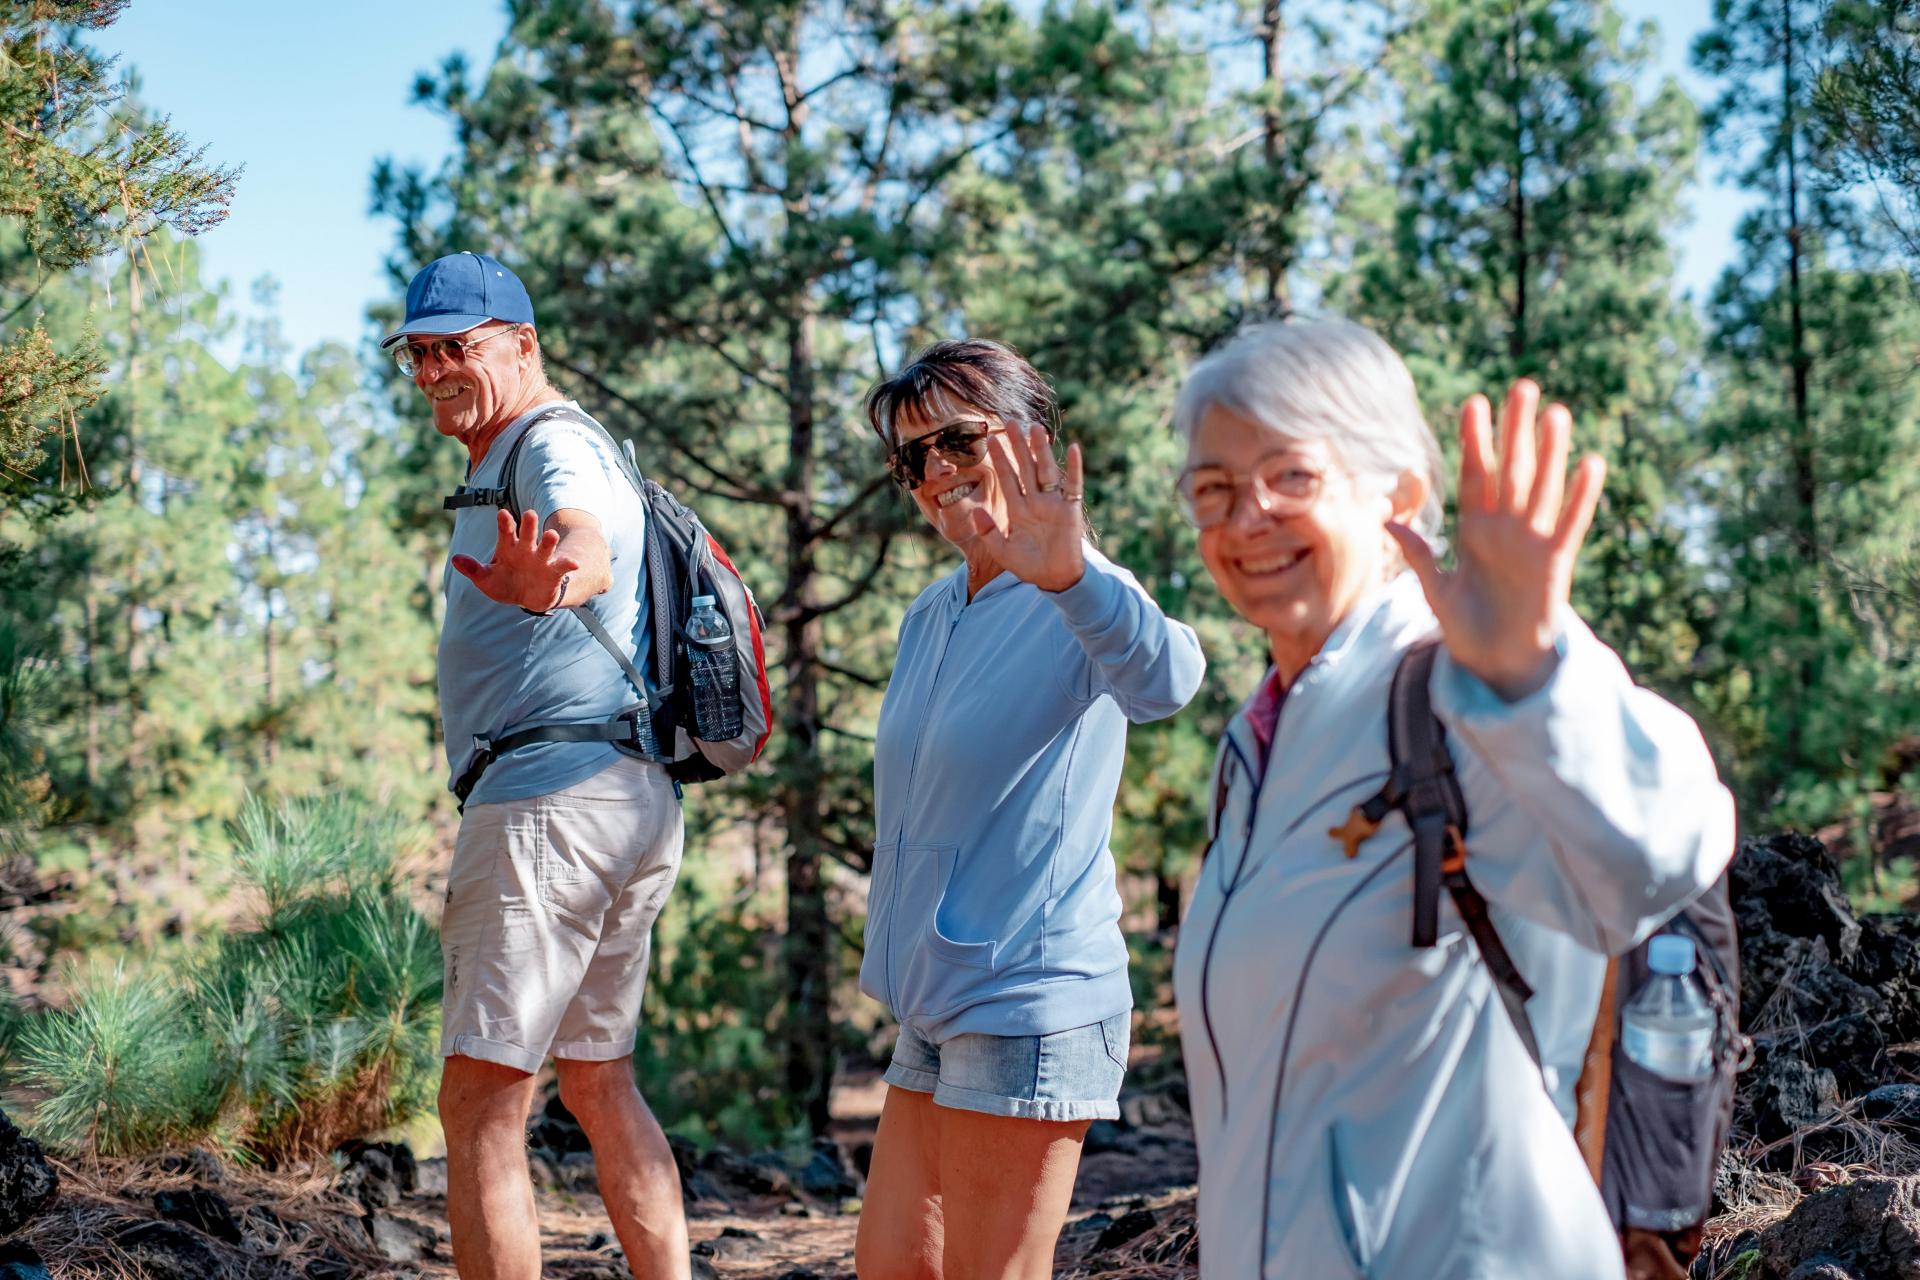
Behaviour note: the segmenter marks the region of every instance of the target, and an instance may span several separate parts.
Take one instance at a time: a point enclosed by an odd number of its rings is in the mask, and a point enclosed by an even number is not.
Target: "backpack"
[[[568,405],[541,414],[522,431],[506,455],[497,489],[460,486],[442,502],[445,510],[487,506],[503,508],[518,519],[522,509],[514,497],[515,472],[522,448],[540,423],[557,418],[591,427],[606,440],[645,510],[646,585],[654,643],[649,654],[632,654],[609,635],[588,604],[568,607],[624,671],[638,698],[604,723],[523,726],[477,743],[478,755],[453,788],[462,806],[483,772],[495,760],[521,746],[540,741],[607,741],[626,753],[663,764],[676,785],[713,780],[741,770],[758,757],[770,734],[772,719],[770,688],[762,642],[763,618],[751,592],[726,553],[693,512],[638,469],[630,442],[620,446],[599,422]],[[685,628],[695,595],[710,595],[732,630],[742,712],[742,733],[724,741],[705,741],[693,737],[693,696]],[[653,696],[638,666],[641,661],[651,667]]]
[[[1718,1158],[1730,1129],[1736,1074],[1751,1062],[1751,1043],[1738,1029],[1740,961],[1726,875],[1665,926],[1692,938],[1701,961],[1695,971],[1718,1017],[1713,1074],[1699,1083],[1673,1082],[1628,1059],[1619,1041],[1620,1008],[1649,976],[1648,942],[1609,963],[1598,1014],[1576,1091],[1580,1106],[1575,1135],[1629,1256],[1630,1276],[1682,1276],[1710,1209]],[[1435,946],[1440,889],[1445,887],[1477,947],[1518,1035],[1538,1065],[1541,1055],[1525,1004],[1533,993],[1498,936],[1485,900],[1467,877],[1469,819],[1446,741],[1446,730],[1431,709],[1430,680],[1441,642],[1435,637],[1403,654],[1389,690],[1389,779],[1379,792],[1355,808],[1341,834],[1369,835],[1391,809],[1403,812],[1414,837],[1414,908],[1411,935],[1414,947]]]

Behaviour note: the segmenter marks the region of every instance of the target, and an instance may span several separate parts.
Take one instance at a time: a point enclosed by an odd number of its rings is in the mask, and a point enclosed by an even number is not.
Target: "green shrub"
[[[20,1033],[20,1083],[43,1094],[31,1113],[35,1130],[59,1147],[123,1154],[192,1139],[273,1159],[322,1155],[344,1141],[404,1122],[430,1104],[438,1076],[437,1050],[441,960],[436,932],[409,902],[401,884],[399,827],[352,799],[327,797],[268,805],[250,799],[234,829],[240,889],[256,897],[259,910],[250,926],[225,934],[178,979],[175,975],[121,969],[77,983],[68,1009],[31,1018]]]
[[[775,1031],[782,993],[778,930],[754,924],[750,906],[700,884],[698,876],[684,875],[657,927],[653,962],[634,1057],[638,1085],[668,1131],[704,1146],[717,1139],[753,1148],[784,1143],[803,1118],[787,1088]]]
[[[28,1019],[17,1033],[14,1058],[17,1083],[43,1095],[31,1114],[35,1133],[56,1147],[115,1155],[130,1154],[201,1134],[216,1120],[217,1100],[211,1080],[212,1058],[181,988],[161,972],[129,970],[124,963],[69,971],[70,1006]]]

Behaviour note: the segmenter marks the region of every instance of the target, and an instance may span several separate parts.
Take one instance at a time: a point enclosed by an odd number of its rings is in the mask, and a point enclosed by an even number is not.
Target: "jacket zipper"
[[[1255,773],[1229,731],[1227,742],[1231,757],[1239,762],[1241,770],[1253,784],[1253,794],[1249,801],[1242,845],[1232,880],[1228,880],[1225,868],[1221,867],[1222,900],[1209,934],[1202,962],[1200,1002],[1200,1018],[1211,1050],[1221,1098],[1220,1111],[1223,1124],[1228,1111],[1228,1084],[1210,1013],[1210,976],[1214,948],[1224,916],[1238,887],[1255,829],[1259,796],[1265,779]],[[1227,805],[1231,802],[1233,788],[1230,781],[1226,790]]]
[[[951,641],[965,606],[952,613],[939,657],[918,714],[920,725],[909,761],[909,772],[903,792],[900,822],[896,830],[895,843],[896,870],[891,888],[885,945],[888,1003],[897,1018],[901,1016],[894,981],[892,938],[904,861],[905,833],[919,754],[931,718],[928,713],[939,686],[946,658],[951,648]]]

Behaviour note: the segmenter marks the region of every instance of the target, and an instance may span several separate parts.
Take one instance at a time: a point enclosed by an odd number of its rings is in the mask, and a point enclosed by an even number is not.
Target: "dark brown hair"
[[[1060,410],[1052,387],[1019,352],[1002,343],[981,339],[939,341],[921,350],[903,370],[873,387],[865,401],[866,412],[873,429],[888,446],[895,444],[893,425],[901,415],[925,415],[930,401],[942,398],[970,406],[1009,424],[1045,426],[1050,441],[1058,437]]]

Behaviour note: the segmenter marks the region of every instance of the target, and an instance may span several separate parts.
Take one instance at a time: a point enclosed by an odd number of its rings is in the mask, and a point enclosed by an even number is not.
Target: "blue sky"
[[[144,96],[219,163],[245,165],[229,221],[200,238],[209,279],[226,279],[243,311],[252,281],[267,273],[278,279],[280,323],[296,351],[328,339],[356,344],[368,334],[365,307],[391,293],[379,265],[392,244],[392,225],[369,215],[370,176],[376,157],[433,165],[450,148],[451,132],[438,117],[407,102],[414,78],[457,50],[484,68],[506,22],[498,0],[443,0],[432,6],[399,5],[392,0],[340,0],[311,4],[232,0],[136,0],[96,42],[139,71]],[[1733,226],[1745,201],[1718,178],[1719,161],[1703,157],[1702,179],[1691,192],[1695,222],[1680,235],[1681,286],[1701,297],[1730,254]],[[1710,0],[1623,0],[1629,21],[1653,20],[1661,24],[1661,69],[1679,76],[1697,99],[1709,88],[1685,69],[1687,47],[1708,21]]]
[[[451,131],[438,116],[408,103],[413,80],[457,50],[484,68],[504,28],[504,12],[497,0],[442,0],[431,6],[403,5],[391,0],[331,0],[315,5],[268,0],[133,0],[120,20],[94,38],[99,49],[118,54],[140,74],[142,96],[218,163],[245,166],[227,222],[200,237],[208,278],[226,278],[243,310],[253,281],[268,273],[280,283],[279,317],[296,351],[329,339],[355,344],[368,332],[364,311],[370,300],[391,295],[380,265],[393,243],[392,223],[369,215],[371,169],[379,156],[431,165],[451,148]]]

